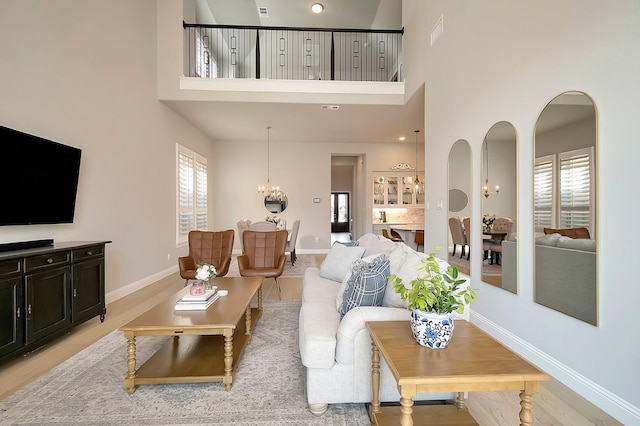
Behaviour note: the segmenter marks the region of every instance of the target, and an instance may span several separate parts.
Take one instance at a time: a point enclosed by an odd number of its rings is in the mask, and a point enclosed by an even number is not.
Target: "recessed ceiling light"
[[[401,141],[404,141],[406,139],[404,138],[406,137],[403,136],[399,137],[400,142]]]
[[[312,12],[318,14],[323,12],[324,6],[320,3],[314,3],[311,7]]]

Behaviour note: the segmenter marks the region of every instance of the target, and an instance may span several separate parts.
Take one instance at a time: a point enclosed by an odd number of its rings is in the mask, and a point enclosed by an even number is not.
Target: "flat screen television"
[[[81,154],[80,149],[4,127],[0,126],[0,206],[0,226],[13,225],[72,223],[74,218]]]

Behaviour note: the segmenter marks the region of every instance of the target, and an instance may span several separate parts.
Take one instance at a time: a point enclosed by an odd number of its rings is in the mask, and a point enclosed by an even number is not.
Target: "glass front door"
[[[345,192],[332,192],[331,197],[331,210],[332,214],[331,221],[331,232],[333,233],[350,232],[350,212],[349,193]]]

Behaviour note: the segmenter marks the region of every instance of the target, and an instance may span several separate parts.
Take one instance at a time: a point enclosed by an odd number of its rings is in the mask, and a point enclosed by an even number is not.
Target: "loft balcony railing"
[[[272,79],[287,80],[389,81],[402,81],[402,40],[403,30],[371,30],[246,26],[187,24],[183,22],[188,49],[188,76],[206,78]]]

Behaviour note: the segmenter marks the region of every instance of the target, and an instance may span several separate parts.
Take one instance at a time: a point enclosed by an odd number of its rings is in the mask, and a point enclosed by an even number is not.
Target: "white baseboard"
[[[594,382],[583,376],[537,348],[483,316],[471,310],[471,322],[489,334],[504,345],[544,371],[619,421],[624,424],[640,424],[640,408],[636,407]]]
[[[179,271],[178,265],[172,267],[156,273],[118,289],[110,292],[105,295],[105,302],[108,304],[137,291],[155,282]]]

